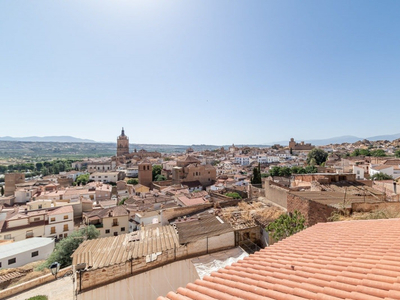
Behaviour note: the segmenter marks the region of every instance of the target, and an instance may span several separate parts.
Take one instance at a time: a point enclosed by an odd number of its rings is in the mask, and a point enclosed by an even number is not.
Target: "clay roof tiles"
[[[185,288],[180,288],[175,292],[169,292],[166,297],[158,297],[157,300],[192,299],[202,300],[231,299],[337,299],[357,299],[361,300],[378,299],[400,299],[400,219],[391,219],[387,220],[365,220],[328,223],[319,223],[295,235],[251,255],[204,278],[188,284]]]

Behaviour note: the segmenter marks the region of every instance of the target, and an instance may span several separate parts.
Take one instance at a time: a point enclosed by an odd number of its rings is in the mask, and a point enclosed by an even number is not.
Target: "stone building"
[[[139,184],[149,187],[151,186],[152,180],[152,164],[147,160],[145,160],[139,164],[138,167],[139,170],[138,173]]]
[[[117,139],[117,157],[129,154],[129,138],[126,136],[124,132],[124,128],[122,128],[121,133],[121,134]]]
[[[183,182],[199,181],[204,187],[212,185],[216,179],[216,168],[210,165],[204,165],[200,163],[201,162],[192,156],[187,155],[185,159],[177,162],[177,166],[173,168],[172,173],[172,184],[179,184]]]
[[[294,140],[294,138],[291,138],[290,142],[289,140],[289,149],[293,151],[309,151],[315,148],[315,146],[314,146],[309,143],[304,143],[304,141],[303,141],[300,143],[296,143]]]
[[[8,173],[10,174],[5,174],[5,185],[4,196],[14,196],[14,193],[16,189],[16,184],[23,183],[25,182],[25,174],[19,173]]]

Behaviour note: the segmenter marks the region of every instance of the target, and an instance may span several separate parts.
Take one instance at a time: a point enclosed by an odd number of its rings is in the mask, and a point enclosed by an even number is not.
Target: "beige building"
[[[147,160],[144,161],[138,165],[139,170],[138,175],[139,180],[139,184],[149,187],[151,186],[152,180],[152,164]]]
[[[172,184],[179,184],[183,182],[199,181],[204,187],[209,186],[213,184],[216,180],[216,168],[210,165],[205,165],[201,164],[199,160],[189,155],[185,157],[185,159],[177,162],[177,166],[172,169]]]
[[[117,206],[112,208],[100,209],[96,209],[90,212],[83,213],[83,218],[86,225],[94,225],[98,229],[100,233],[100,237],[118,236],[119,234],[123,234],[129,232],[129,213],[124,206]]]
[[[58,238],[63,238],[73,232],[73,210],[71,206],[64,206],[64,207],[46,210],[35,210],[31,211],[25,210],[20,210],[19,206],[12,210],[0,212],[0,239],[19,241],[34,237],[55,237],[56,233]],[[51,227],[56,227],[53,232]]]
[[[16,189],[16,184],[23,183],[25,182],[25,174],[19,173],[8,173],[10,174],[5,174],[5,183],[4,196],[13,196]]]
[[[117,139],[117,157],[129,154],[129,138],[126,136],[124,132],[124,128],[122,128],[121,133],[121,134]]]

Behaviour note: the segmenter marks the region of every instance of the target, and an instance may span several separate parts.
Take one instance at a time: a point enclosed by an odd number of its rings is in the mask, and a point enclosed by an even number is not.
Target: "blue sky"
[[[346,135],[367,136],[399,133],[400,83],[400,1],[235,1],[231,0],[139,1],[14,1],[0,1],[0,136],[33,136],[68,135],[100,141],[115,141],[123,125],[132,143],[190,144],[253,144],[285,140],[293,137],[297,140],[323,138]]]

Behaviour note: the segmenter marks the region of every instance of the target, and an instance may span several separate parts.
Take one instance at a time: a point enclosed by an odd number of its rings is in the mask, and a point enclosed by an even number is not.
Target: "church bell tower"
[[[129,139],[125,134],[124,129],[122,126],[121,134],[117,139],[117,157],[129,154]]]

